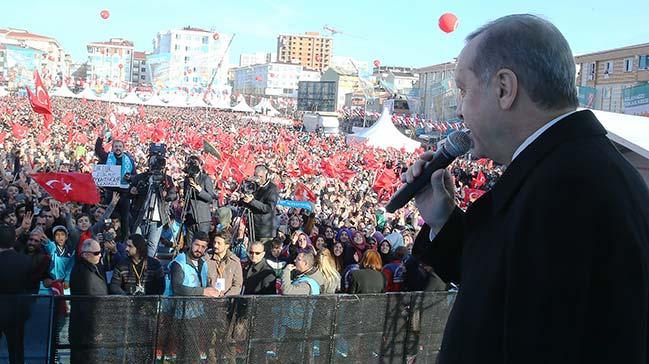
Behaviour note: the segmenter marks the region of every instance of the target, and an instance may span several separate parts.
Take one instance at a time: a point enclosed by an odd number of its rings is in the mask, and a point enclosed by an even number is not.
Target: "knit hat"
[[[67,228],[61,225],[57,225],[52,229],[52,233],[54,234],[58,231],[63,231],[67,235],[69,234]]]

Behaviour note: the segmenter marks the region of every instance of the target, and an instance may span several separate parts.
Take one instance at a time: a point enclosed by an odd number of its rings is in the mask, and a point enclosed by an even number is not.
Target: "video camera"
[[[166,166],[166,145],[162,143],[151,143],[149,147],[149,168],[150,172],[163,172]]]
[[[254,180],[246,180],[241,184],[241,188],[240,188],[242,193],[251,195],[255,193],[259,188],[259,184]]]
[[[190,157],[187,162],[187,164],[183,170],[186,174],[193,178],[194,177],[195,177],[200,173],[201,169],[200,163],[198,159],[194,157]]]

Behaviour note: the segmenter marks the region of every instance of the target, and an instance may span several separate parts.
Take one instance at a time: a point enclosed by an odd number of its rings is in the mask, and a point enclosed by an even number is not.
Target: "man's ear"
[[[502,110],[509,110],[513,105],[519,93],[518,86],[518,80],[516,75],[511,69],[503,68],[497,72],[493,83],[497,94],[499,105]]]

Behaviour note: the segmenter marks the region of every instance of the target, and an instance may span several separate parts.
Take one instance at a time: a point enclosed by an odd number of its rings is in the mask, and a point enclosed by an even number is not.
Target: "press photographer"
[[[148,163],[148,170],[131,178],[129,191],[132,199],[131,212],[131,219],[136,233],[141,234],[147,238],[147,253],[149,257],[155,257],[163,227],[170,220],[169,204],[177,198],[177,191],[170,176],[165,173],[166,167],[166,145],[159,143],[152,143],[149,148]]]
[[[275,229],[274,228],[275,208],[276,204],[279,199],[279,190],[277,186],[268,179],[269,169],[264,165],[257,165],[255,168],[254,180],[243,182],[239,192],[232,195],[233,202],[238,200],[242,207],[249,209],[253,216],[254,228],[254,237],[255,241],[269,242],[274,236]],[[266,251],[270,251],[270,246],[266,246]]]
[[[183,188],[185,195],[184,199],[185,207],[183,213],[184,221],[187,231],[185,241],[191,242],[195,233],[201,231],[208,235],[211,223],[211,205],[215,197],[214,182],[208,175],[203,172],[201,160],[196,156],[190,156],[183,171],[186,173]]]

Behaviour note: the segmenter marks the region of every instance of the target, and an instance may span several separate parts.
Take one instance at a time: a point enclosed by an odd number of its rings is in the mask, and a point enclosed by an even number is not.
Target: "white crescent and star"
[[[36,87],[36,96],[39,103],[43,105],[48,106],[49,104],[48,102],[46,92],[40,85]]]
[[[55,185],[57,183],[64,185],[63,186],[61,189],[66,193],[68,193],[72,191],[73,190],[72,185],[71,183],[66,183],[66,182],[54,179],[55,180],[48,180],[45,184],[50,188],[54,188],[53,185]]]

